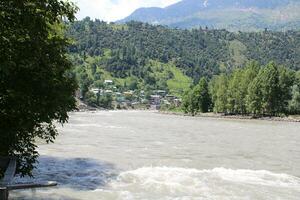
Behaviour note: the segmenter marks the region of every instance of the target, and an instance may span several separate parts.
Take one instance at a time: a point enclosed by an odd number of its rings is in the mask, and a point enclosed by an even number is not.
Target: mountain
[[[275,30],[300,29],[300,2],[297,0],[270,0],[266,1],[256,0],[182,0],[182,1],[164,8],[150,7],[152,8],[141,8],[136,10],[129,16],[117,22],[122,23],[130,21],[139,21],[154,24],[160,24],[180,28],[193,28],[201,26],[203,27],[208,26],[208,27],[221,29],[223,28],[234,31],[246,31],[263,30],[267,28],[271,30]]]
[[[69,51],[69,55],[74,65],[74,72],[79,81],[80,88],[84,91],[88,88],[100,87],[106,79],[113,80],[117,87],[125,90],[133,90],[137,89],[146,91],[157,90],[166,90],[171,94],[179,96],[193,83],[197,83],[201,77],[209,78],[221,73],[229,73],[234,69],[243,67],[250,61],[254,60],[264,65],[272,61],[291,69],[300,70],[300,31],[275,32],[271,31],[253,32],[230,32],[226,30],[218,30],[196,29],[188,30],[174,29],[163,26],[137,22],[130,22],[120,25],[112,23],[108,24],[98,20],[92,21],[87,18],[69,25],[68,36],[72,38],[74,42]]]

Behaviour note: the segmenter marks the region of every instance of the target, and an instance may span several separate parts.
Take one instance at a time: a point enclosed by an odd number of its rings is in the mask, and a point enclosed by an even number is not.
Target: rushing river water
[[[154,200],[158,199],[165,200],[173,199],[184,200],[271,200],[300,200],[300,123],[216,119],[206,118],[197,118],[159,114],[151,112],[133,111],[104,112],[92,113],[71,113],[70,123],[59,129],[60,134],[55,143],[49,145],[39,144],[40,163],[35,171],[35,180],[41,181],[48,180],[58,181],[59,186],[55,188],[13,192],[11,196],[14,199],[30,199],[65,200],[73,199],[96,200],[100,199],[115,200]]]

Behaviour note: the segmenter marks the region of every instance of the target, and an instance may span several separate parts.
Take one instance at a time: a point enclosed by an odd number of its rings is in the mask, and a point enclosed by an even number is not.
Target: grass
[[[229,49],[231,54],[231,56],[234,61],[236,66],[240,66],[244,65],[247,61],[247,59],[244,54],[244,53],[247,49],[247,47],[241,42],[237,40],[232,40],[229,45]]]
[[[172,63],[163,63],[156,61],[152,60],[149,64],[153,72],[153,75],[158,79],[166,80],[167,86],[170,94],[175,95],[181,97],[184,91],[188,89],[192,83],[192,79],[184,74],[183,72]],[[172,74],[172,78],[168,78],[169,74]]]
[[[168,88],[171,94],[177,95],[178,96],[182,96],[183,92],[188,89],[191,85],[192,83],[192,79],[189,77],[185,75],[184,75],[182,71],[174,66],[170,66],[169,69],[173,74],[174,76],[173,78],[167,81]]]

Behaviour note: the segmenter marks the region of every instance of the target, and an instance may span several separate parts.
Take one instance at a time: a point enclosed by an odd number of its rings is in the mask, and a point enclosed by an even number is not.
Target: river
[[[198,118],[170,115],[165,115],[154,112],[140,111],[100,111],[98,112],[85,112],[71,113],[69,123],[62,127],[58,127],[60,133],[54,144],[39,143],[40,162],[34,173],[35,179],[23,178],[22,181],[41,181],[50,180],[59,182],[59,186],[54,188],[12,192],[11,197],[15,199],[75,200],[79,199],[90,200],[141,200],[203,200],[280,200],[300,200],[300,123],[295,123],[252,120],[238,120],[203,118]]]

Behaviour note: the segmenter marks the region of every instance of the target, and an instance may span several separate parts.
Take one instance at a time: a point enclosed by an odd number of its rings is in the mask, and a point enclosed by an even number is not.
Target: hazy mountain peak
[[[207,7],[208,3],[208,0],[206,0],[203,2],[203,6],[206,7]]]
[[[295,29],[300,28],[300,2],[297,0],[270,0],[266,1],[258,0],[183,0],[179,2],[164,8],[159,8],[155,7],[149,8],[141,8],[136,10],[129,16],[119,22],[125,22],[133,20],[157,24],[157,23],[174,27],[187,28],[203,26],[207,26],[217,28],[225,28],[231,30],[255,30],[267,28],[276,30],[289,29]]]

